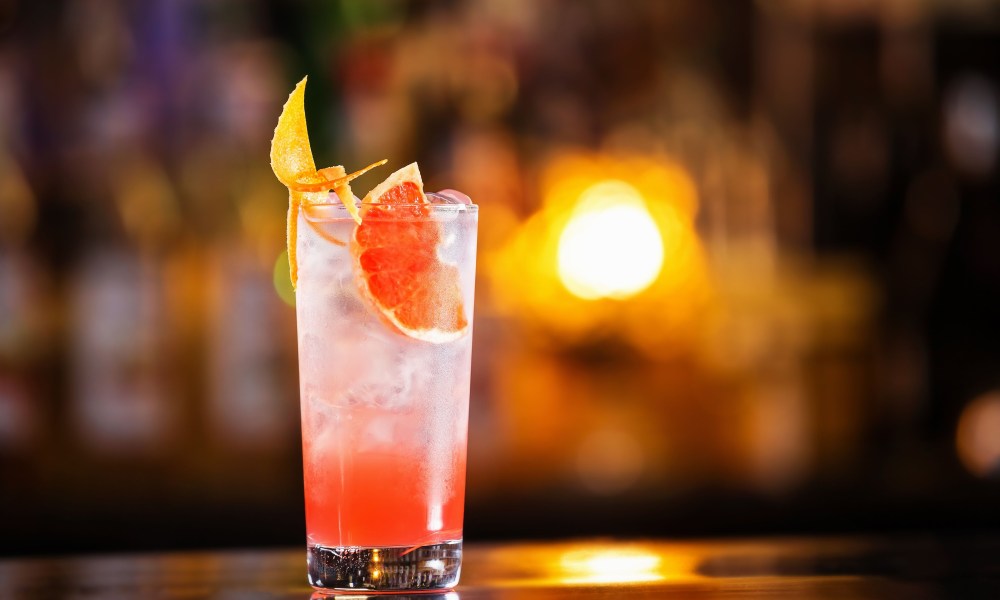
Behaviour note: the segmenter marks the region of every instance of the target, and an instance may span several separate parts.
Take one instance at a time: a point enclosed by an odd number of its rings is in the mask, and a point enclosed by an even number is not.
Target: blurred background
[[[268,147],[278,113],[293,84],[308,73],[307,111],[318,164],[357,168],[384,157],[397,166],[418,160],[429,189],[458,188],[482,206],[465,539],[607,536],[687,536],[1000,528],[1000,4],[989,0],[516,1],[0,0],[0,554],[303,544],[304,534],[294,312],[284,253],[286,192],[269,171]],[[362,192],[380,179],[373,174],[355,186]]]

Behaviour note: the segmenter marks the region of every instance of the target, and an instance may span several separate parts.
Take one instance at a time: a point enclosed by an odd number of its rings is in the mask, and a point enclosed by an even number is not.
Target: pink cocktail
[[[310,584],[326,589],[413,590],[449,588],[457,584],[461,562],[473,308],[478,208],[446,196],[426,194],[427,204],[361,205],[362,224],[358,225],[333,193],[328,204],[304,206],[298,217],[297,256],[298,263],[297,308],[304,470]],[[419,328],[420,319],[443,323],[442,328]],[[416,251],[406,245],[420,244]]]

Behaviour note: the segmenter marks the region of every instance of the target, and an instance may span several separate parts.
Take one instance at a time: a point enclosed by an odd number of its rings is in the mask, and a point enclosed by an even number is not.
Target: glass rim
[[[402,208],[427,208],[434,212],[477,213],[479,208],[477,204],[471,204],[457,203],[451,204],[429,203],[406,203],[404,204],[393,204],[390,206]],[[338,200],[334,202],[312,203],[304,203],[299,206],[304,211],[308,211],[313,209],[341,211],[349,215],[346,206]],[[373,206],[388,206],[384,203],[364,202],[358,202],[354,204],[359,208]]]

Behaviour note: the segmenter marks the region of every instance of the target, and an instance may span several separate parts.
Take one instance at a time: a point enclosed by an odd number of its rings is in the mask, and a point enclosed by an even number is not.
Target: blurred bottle
[[[297,421],[294,401],[297,397],[294,379],[288,377],[291,364],[285,332],[295,330],[288,315],[289,308],[280,301],[273,284],[273,261],[261,261],[244,245],[234,244],[215,250],[209,274],[213,289],[209,301],[207,327],[209,403],[207,407],[212,443],[226,452],[235,454],[280,455],[293,446],[293,435]]]
[[[196,457],[198,469],[206,479],[202,488],[228,504],[280,503],[287,500],[288,490],[298,488],[299,458],[294,309],[283,302],[275,288],[275,273],[284,266],[287,281],[287,259],[279,259],[284,248],[287,192],[275,179],[264,158],[288,86],[276,57],[277,49],[262,40],[252,43],[214,43],[205,48],[203,61],[192,76],[207,92],[193,99],[187,111],[207,117],[189,132],[188,143],[179,161],[181,191],[190,227],[198,232],[191,242],[197,255],[198,280],[188,284],[196,287],[202,312],[199,327],[201,377],[196,394],[202,400],[198,410],[203,452]]]
[[[27,239],[35,224],[35,200],[18,166],[4,148],[0,146],[0,226],[0,459],[7,455],[23,461],[42,442],[44,418],[42,403],[38,402],[35,378],[43,348],[41,330],[44,324],[41,268],[26,248]]]
[[[102,214],[102,233],[85,250],[72,281],[70,299],[70,370],[74,425],[86,449],[99,455],[129,457],[164,454],[179,424],[179,407],[172,395],[172,372],[162,246],[165,235],[174,222],[172,192],[161,168],[139,150],[130,158],[120,157],[108,173],[112,202]]]

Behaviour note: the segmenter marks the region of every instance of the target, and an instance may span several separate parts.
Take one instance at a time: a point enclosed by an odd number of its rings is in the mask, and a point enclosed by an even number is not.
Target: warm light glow
[[[645,582],[661,580],[665,578],[659,571],[661,560],[659,555],[638,550],[576,550],[564,554],[561,560],[561,566],[568,574],[563,583],[574,584]]]
[[[665,156],[623,157],[566,153],[550,160],[538,180],[542,207],[519,225],[500,249],[482,253],[483,269],[492,282],[489,287],[493,309],[533,328],[554,342],[572,346],[612,334],[648,356],[664,357],[691,349],[703,334],[714,293],[706,258],[696,226],[699,201],[694,181],[681,165]]]
[[[956,437],[958,455],[965,467],[973,474],[982,477],[1000,476],[1000,390],[976,397],[963,411],[959,421]]]
[[[562,231],[558,244],[557,265],[560,281],[575,296],[589,300],[604,298],[625,299],[638,293],[650,286],[656,279],[662,267],[664,254],[662,237],[655,221],[647,209],[641,195],[634,187],[622,181],[610,180],[594,184],[581,195],[570,220]]]

